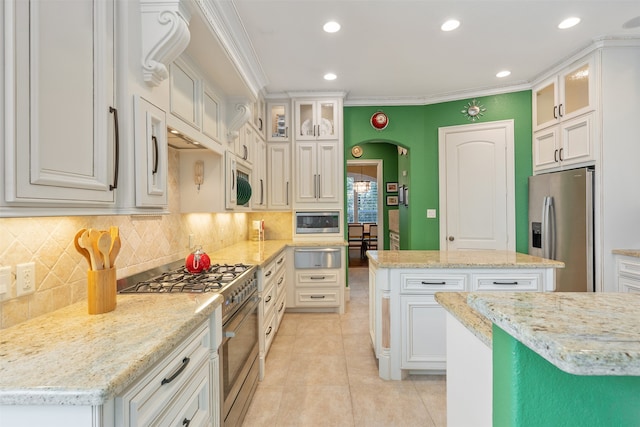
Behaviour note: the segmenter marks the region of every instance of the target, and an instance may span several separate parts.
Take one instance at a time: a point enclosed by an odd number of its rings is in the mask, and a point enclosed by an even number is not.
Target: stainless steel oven
[[[232,304],[234,298],[240,298],[243,302],[238,311],[226,320],[223,319],[223,340],[219,350],[222,399],[222,418],[224,427],[237,426],[241,425],[258,383],[259,372],[258,353],[258,310],[259,300],[256,289],[253,286],[248,295],[228,296]]]
[[[296,234],[340,234],[340,211],[298,211],[295,213],[296,227]]]

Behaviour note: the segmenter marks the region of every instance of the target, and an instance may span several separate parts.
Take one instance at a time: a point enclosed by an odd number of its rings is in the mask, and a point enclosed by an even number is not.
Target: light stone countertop
[[[178,345],[221,304],[222,298],[217,294],[150,294],[126,295],[118,294],[116,310],[104,314],[89,315],[86,300],[0,331],[0,404],[67,405],[99,405],[117,395]]]
[[[86,300],[0,331],[0,404],[69,405],[99,405],[121,392],[181,342],[223,302],[219,294],[118,294],[116,310],[100,315],[89,315]],[[346,246],[346,242],[270,240],[241,242],[209,254],[213,262],[245,263],[262,266],[274,259],[279,252],[288,246],[299,247],[319,247]]]
[[[483,292],[468,294],[468,304],[498,326],[561,370],[576,375],[640,376],[640,294],[626,293],[545,293]]]
[[[425,251],[411,250],[403,250],[399,251],[367,251],[367,255],[372,263],[378,268],[508,268],[564,268],[564,263],[559,261],[551,260],[520,253],[507,251],[447,251],[429,250]]]
[[[640,258],[640,250],[636,249],[616,249],[611,252],[614,254],[623,255],[633,257]]]
[[[467,300],[469,292],[436,292],[435,297],[436,301],[468,329],[472,333],[491,349],[492,345],[492,325],[491,321],[479,313],[468,305]]]

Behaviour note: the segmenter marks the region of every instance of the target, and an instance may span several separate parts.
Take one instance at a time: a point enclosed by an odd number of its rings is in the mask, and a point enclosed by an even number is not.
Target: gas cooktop
[[[214,264],[208,269],[200,273],[191,273],[184,266],[183,260],[150,270],[128,278],[118,280],[118,293],[194,293],[219,292],[226,286],[232,283],[244,273],[253,269],[253,265],[239,264]]]

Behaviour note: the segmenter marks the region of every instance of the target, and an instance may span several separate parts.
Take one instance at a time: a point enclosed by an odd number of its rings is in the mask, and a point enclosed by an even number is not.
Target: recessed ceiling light
[[[580,18],[576,17],[569,17],[562,21],[558,26],[559,29],[567,29],[572,27],[576,25],[580,22]]]
[[[328,73],[324,75],[324,79],[329,81],[334,80],[337,78],[336,74],[332,73]]]
[[[460,21],[453,19],[451,19],[442,24],[441,29],[443,31],[451,31],[457,29],[460,25]]]
[[[509,76],[511,73],[511,72],[507,70],[505,70],[498,72],[496,75],[496,77],[501,78]]]
[[[341,27],[340,24],[334,21],[330,21],[326,23],[325,23],[323,27],[323,31],[330,33],[334,33],[340,30]]]

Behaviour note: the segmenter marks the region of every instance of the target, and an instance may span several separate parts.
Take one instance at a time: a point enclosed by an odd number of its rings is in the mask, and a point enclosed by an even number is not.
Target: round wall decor
[[[476,99],[471,100],[473,101],[468,102],[466,106],[460,112],[467,117],[467,119],[473,122],[480,119],[480,117],[485,113],[486,109],[483,105],[478,103]]]
[[[377,130],[381,130],[385,129],[388,125],[389,121],[388,117],[384,112],[378,111],[371,116],[370,122],[373,128]]]
[[[363,149],[359,146],[353,146],[351,150],[351,155],[352,153],[353,157],[357,158],[361,157],[363,153]]]

